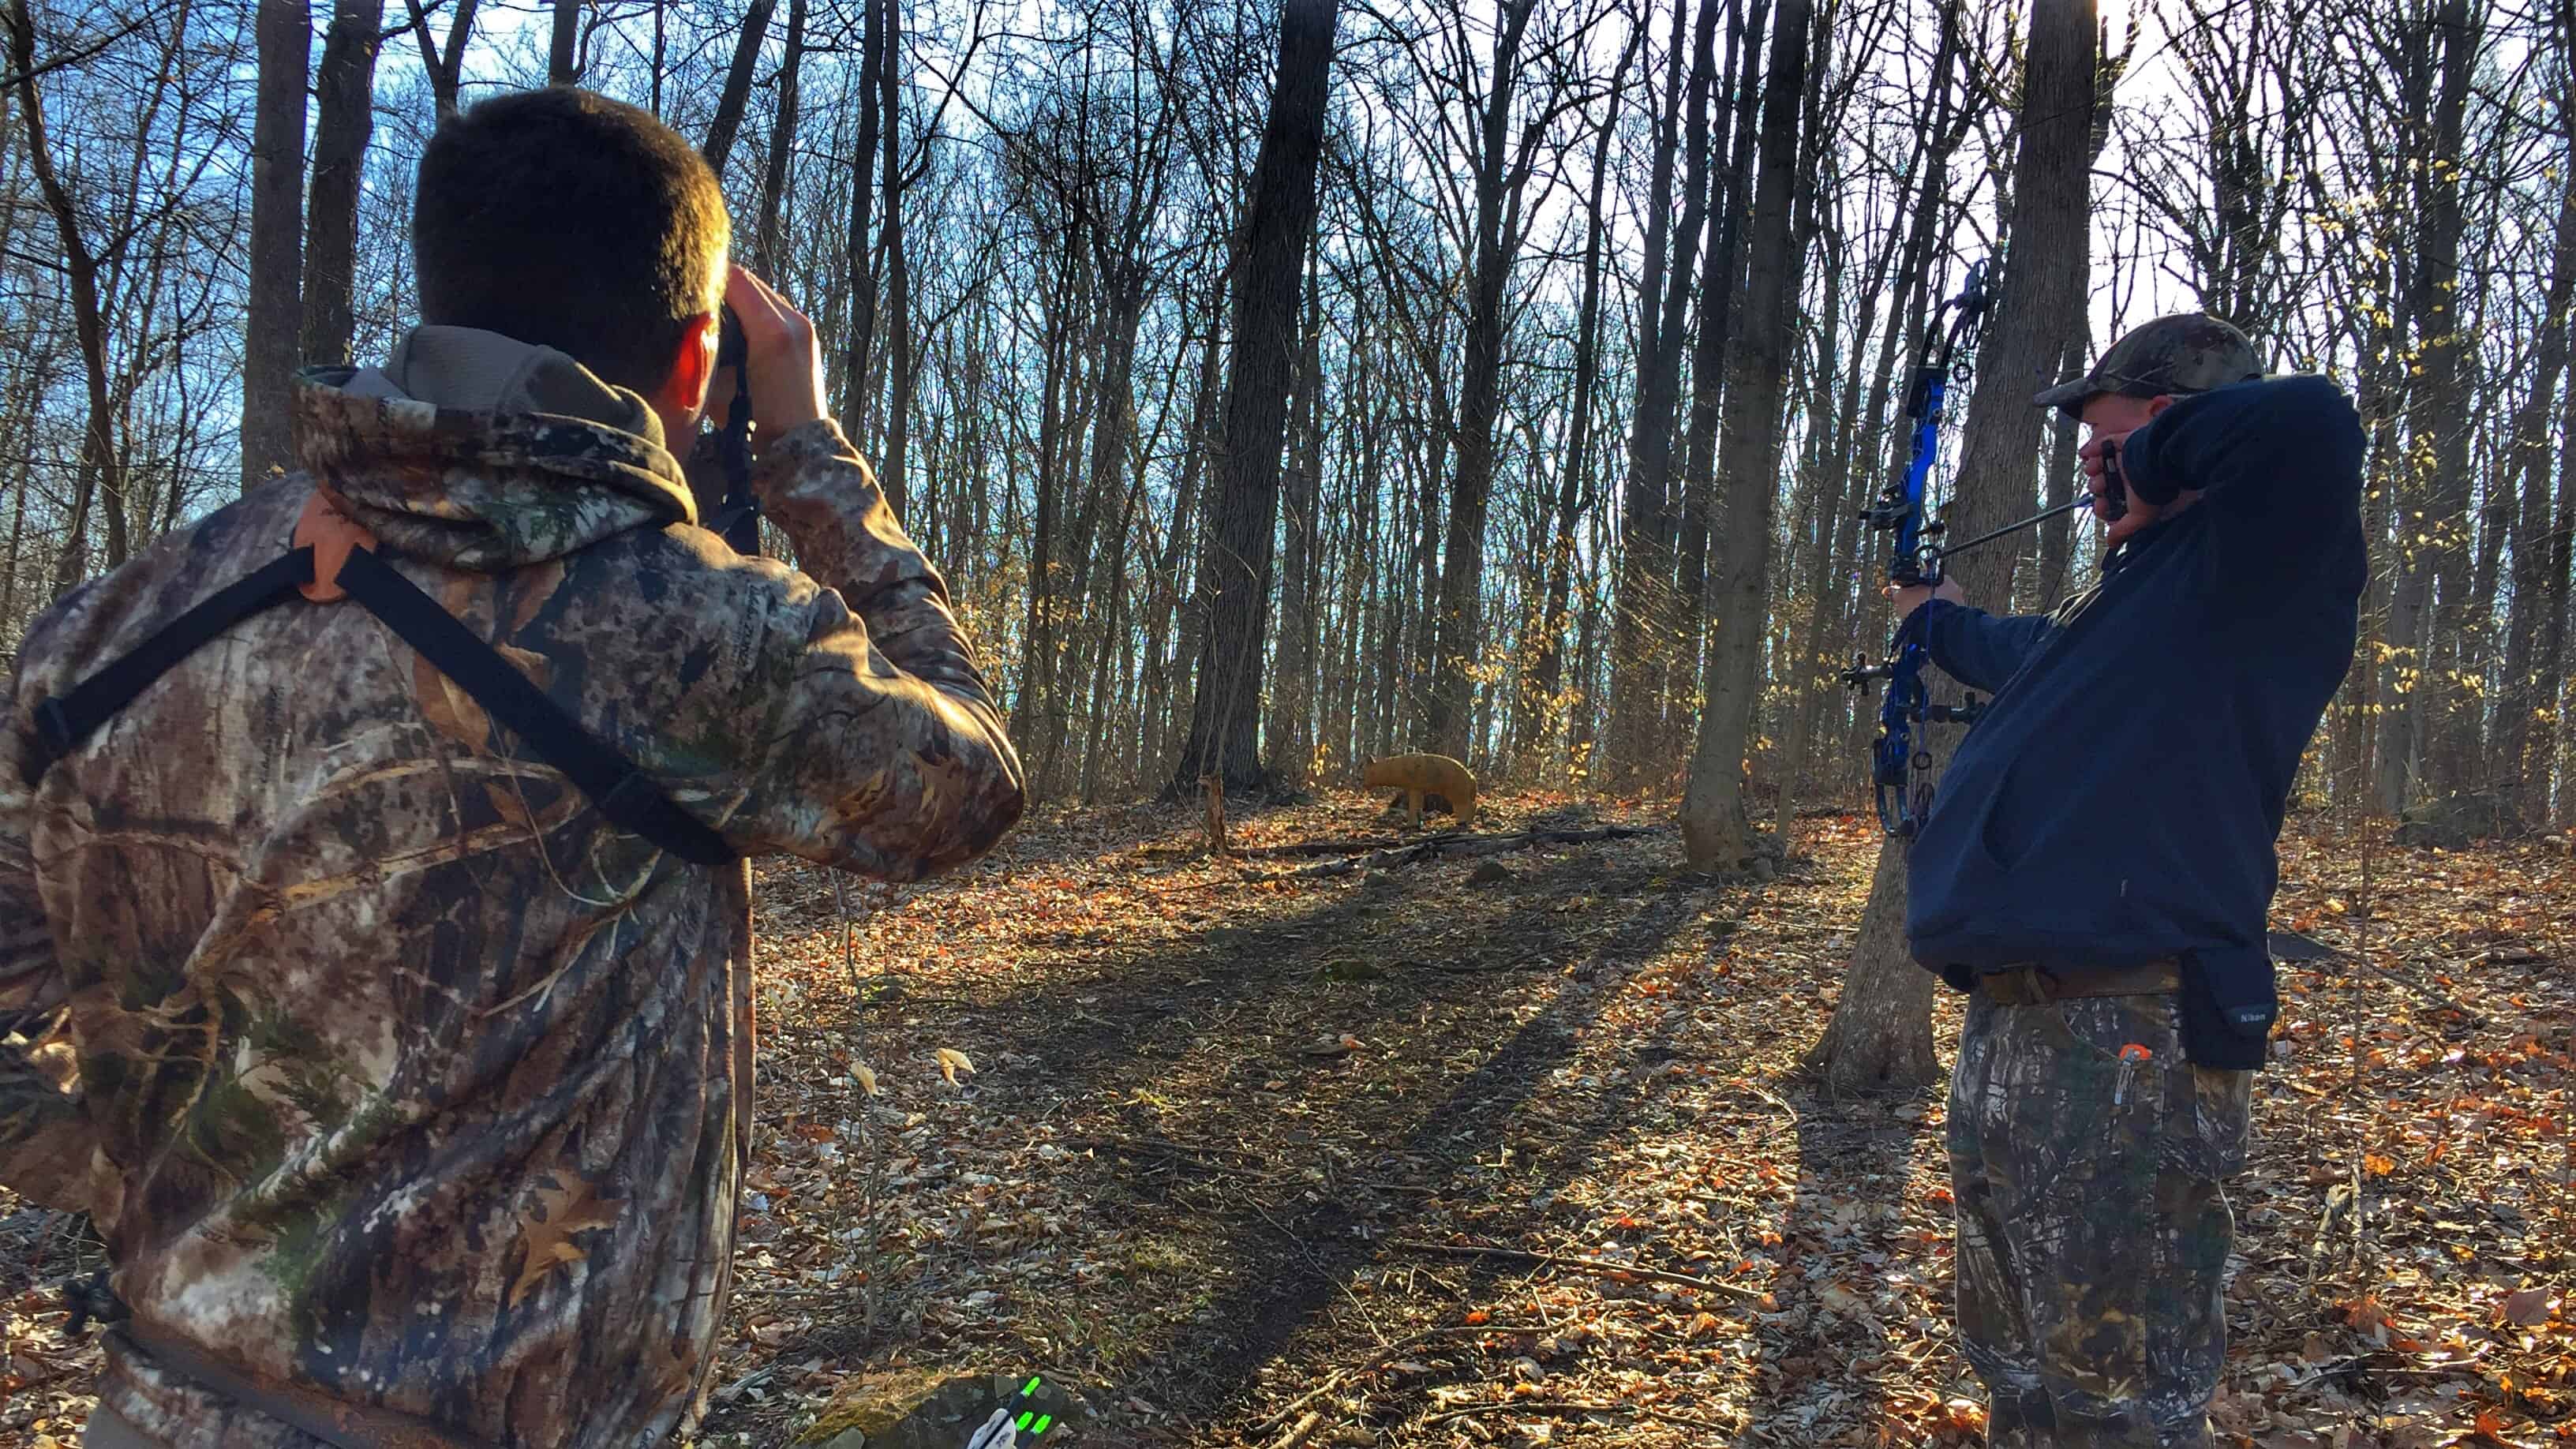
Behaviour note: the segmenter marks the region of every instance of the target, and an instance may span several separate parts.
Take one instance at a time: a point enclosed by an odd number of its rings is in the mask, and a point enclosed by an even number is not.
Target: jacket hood
[[[424,560],[477,571],[495,571],[553,559],[629,529],[697,521],[694,503],[680,464],[664,446],[660,421],[640,395],[597,378],[569,355],[476,329],[424,325],[407,336],[381,368],[309,368],[294,385],[294,443],[300,465],[347,501],[352,516],[392,550]]]

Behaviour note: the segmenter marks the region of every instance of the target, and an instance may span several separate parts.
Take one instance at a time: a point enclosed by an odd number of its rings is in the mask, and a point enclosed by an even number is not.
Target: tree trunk
[[[2429,759],[2430,734],[2444,701],[2429,672],[2437,639],[2435,586],[2447,548],[2435,534],[2448,535],[2466,521],[2438,516],[2440,485],[2434,474],[2464,420],[2454,413],[2462,349],[2455,316],[2462,214],[2458,195],[2459,109],[2448,99],[2434,102],[2432,36],[2465,11],[2463,0],[2442,0],[2441,15],[2407,37],[2408,65],[2400,83],[2408,113],[2430,153],[2415,180],[2411,204],[2420,220],[2408,255],[2404,308],[2416,347],[2406,398],[2406,451],[2398,476],[2400,518],[2421,517],[2421,522],[2399,532],[2386,635],[2390,662],[2402,683],[2384,699],[2379,735],[2379,806],[2385,814],[2402,812],[2418,771]]]
[[[2570,707],[2576,707],[2576,687],[2568,680],[2573,660],[2569,649],[2571,593],[2576,591],[2576,385],[2563,390],[2560,423],[2560,458],[2557,505],[2546,546],[2546,574],[2542,590],[2542,635],[2534,673],[2544,681],[2542,711],[2536,720],[2530,755],[2540,762],[2540,776],[2545,782],[2557,774],[2562,737]],[[2576,779],[2571,779],[2557,796],[2556,819],[2576,819]]]
[[[1307,788],[1313,752],[1312,687],[1315,602],[1312,576],[1317,558],[1321,467],[1320,394],[1323,382],[1320,348],[1322,323],[1317,277],[1307,282],[1308,311],[1291,408],[1291,430],[1283,492],[1286,545],[1277,616],[1277,679],[1271,691],[1267,744],[1270,774],[1277,788],[1294,792]]]
[[[1937,978],[1912,962],[1904,932],[1907,842],[1893,835],[1884,839],[1852,951],[1852,964],[1824,1034],[1801,1062],[1836,1095],[1917,1087],[1937,1079],[1940,1070],[1929,1027]]]
[[[852,156],[853,170],[844,256],[846,284],[851,290],[851,318],[843,340],[840,420],[844,433],[858,446],[864,447],[865,423],[871,409],[869,360],[876,326],[877,295],[871,262],[870,221],[883,112],[879,73],[886,65],[885,14],[896,0],[860,0],[862,16],[859,129]]]
[[[2055,381],[2069,322],[2084,306],[2092,111],[2097,99],[2097,32],[2093,0],[2074,0],[2033,9],[2013,187],[2017,199],[2006,276],[2014,279],[2001,300],[1979,368],[1962,445],[1954,535],[1966,538],[2007,521],[2016,500],[2028,501],[2039,419],[2029,397]],[[1907,951],[1902,924],[1906,906],[1905,851],[1893,840],[1883,851],[1857,941],[1852,968],[1832,1023],[1806,1063],[1838,1091],[1921,1084],[1935,1075],[1929,1036],[1930,979]],[[2000,605],[2011,595],[2011,553],[1966,555],[1956,576],[1971,601]],[[1944,759],[1955,742],[1945,736],[1937,753]]]
[[[578,54],[582,0],[553,0],[552,28],[549,61],[548,83],[554,85],[573,85],[579,80]]]
[[[1752,84],[1751,56],[1760,49],[1769,15],[1769,0],[1752,0],[1751,14],[1731,13],[1723,85],[1738,96],[1733,112],[1722,111],[1711,153],[1727,153],[1722,207],[1714,198],[1699,283],[1699,315],[1691,352],[1691,393],[1686,418],[1675,546],[1676,576],[1660,631],[1668,641],[1673,664],[1665,679],[1667,737],[1657,743],[1656,754],[1678,759],[1690,742],[1698,708],[1705,708],[1705,681],[1701,667],[1710,609],[1709,554],[1717,491],[1717,451],[1723,389],[1731,379],[1730,335],[1736,318],[1738,282],[1744,271],[1742,242],[1752,198],[1757,137],[1754,108],[1763,93]]]
[[[735,48],[702,151],[705,160],[721,181],[747,106],[767,28],[777,0],[750,0],[737,36]]]
[[[459,0],[451,19],[444,51],[432,38],[428,17],[419,0],[406,0],[413,29],[433,91],[435,115],[442,120],[457,114],[460,106],[463,52],[469,39],[478,0]]]
[[[27,0],[9,0],[11,65],[16,73],[27,155],[56,226],[77,341],[84,367],[87,406],[78,468],[79,478],[65,542],[55,570],[54,595],[64,593],[89,574],[88,511],[95,497],[102,497],[109,516],[108,566],[119,566],[125,558],[124,481],[112,435],[114,414],[107,376],[106,327],[97,285],[99,264],[81,229],[78,206],[54,168],[47,123],[36,86],[35,27]]]
[[[1144,667],[1143,693],[1148,703],[1148,717],[1139,723],[1148,747],[1141,753],[1140,780],[1158,780],[1179,746],[1178,729],[1187,720],[1179,698],[1181,682],[1172,676],[1187,670],[1194,657],[1188,637],[1173,641],[1175,616],[1185,610],[1181,583],[1186,560],[1193,556],[1188,546],[1197,513],[1200,482],[1212,446],[1208,437],[1217,404],[1221,362],[1220,314],[1211,306],[1207,320],[1208,333],[1194,387],[1172,517],[1152,580],[1153,604],[1144,635],[1152,651]],[[1186,290],[1180,308],[1185,317],[1190,311]],[[1213,293],[1221,306],[1223,292]]]
[[[1469,759],[1472,673],[1480,661],[1484,539],[1493,482],[1505,322],[1504,295],[1519,245],[1520,194],[1530,175],[1526,142],[1521,155],[1513,154],[1509,124],[1520,46],[1537,0],[1504,0],[1494,45],[1475,161],[1474,269],[1468,285],[1470,303],[1457,430],[1457,468],[1450,506],[1441,595],[1436,609],[1428,731],[1434,750]]]
[[[1544,568],[1545,601],[1537,619],[1536,656],[1528,682],[1518,695],[1521,717],[1514,731],[1521,751],[1513,773],[1525,776],[1564,742],[1563,662],[1579,509],[1586,506],[1593,440],[1593,407],[1598,381],[1605,220],[1604,199],[1610,156],[1627,75],[1648,31],[1641,15],[1611,77],[1609,98],[1599,111],[1586,204],[1586,224],[1567,436]]]
[[[788,180],[789,161],[795,138],[800,106],[800,80],[807,10],[806,0],[789,0],[782,64],[777,76],[777,96],[757,215],[754,255],[756,268],[767,278],[779,275],[778,228]]]
[[[2463,204],[2464,119],[2482,38],[2484,9],[2460,0],[2443,0],[2432,24],[2442,39],[2441,86],[2433,117],[2433,155],[2421,176],[2425,205],[2418,262],[2432,282],[2421,294],[2422,383],[2419,439],[2429,434],[2432,557],[2435,591],[2430,612],[2425,686],[2416,705],[2421,757],[2437,793],[2456,793],[2478,783],[2472,762],[2482,738],[2479,699],[2454,664],[2478,651],[2468,640],[2487,631],[2469,596],[2472,468],[2470,450],[2474,425],[2472,336],[2461,316]]]
[[[1730,340],[1721,431],[1728,520],[1718,557],[1717,626],[1705,673],[1705,703],[1681,813],[1685,853],[1693,868],[1703,871],[1745,863],[1753,853],[1752,830],[1743,795],[1747,743],[1760,694],[1760,658],[1768,627],[1766,604],[1793,305],[1800,289],[1805,255],[1792,239],[1801,114],[1808,79],[1811,0],[1780,0],[1762,96],[1759,173],[1747,222],[1751,245],[1741,327]]]
[[[1200,594],[1210,607],[1189,736],[1167,792],[1176,799],[1205,774],[1220,774],[1229,788],[1250,790],[1261,785],[1258,739],[1265,606],[1271,581],[1286,400],[1296,364],[1296,316],[1300,279],[1318,208],[1317,182],[1338,0],[1282,0],[1280,60],[1242,228],[1241,264],[1234,282],[1233,345],[1224,416],[1222,464],[1209,545],[1202,558]]]
[[[908,426],[915,384],[914,340],[911,335],[910,285],[903,219],[903,196],[907,180],[900,168],[900,100],[903,72],[898,60],[901,35],[900,0],[877,0],[884,38],[879,47],[879,90],[884,181],[881,251],[884,258],[888,345],[888,398],[885,441],[877,471],[880,488],[899,522],[905,509]]]
[[[310,12],[303,0],[258,0],[255,25],[258,57],[252,151],[252,207],[243,374],[243,406],[240,442],[242,491],[246,492],[279,470],[294,468],[288,395],[298,359],[306,98],[311,38]]]
[[[1714,33],[1720,0],[1702,0],[1689,83],[1685,178],[1678,225],[1669,233],[1675,154],[1683,139],[1680,81],[1685,5],[1676,4],[1647,210],[1646,252],[1639,290],[1635,397],[1632,409],[1621,520],[1620,564],[1613,595],[1610,722],[1602,776],[1613,788],[1636,782],[1647,769],[1661,715],[1662,687],[1657,661],[1667,654],[1673,555],[1664,527],[1670,504],[1673,434],[1692,257],[1704,222],[1709,172],[1708,108],[1715,83]]]
[[[372,136],[374,79],[383,22],[384,0],[336,0],[319,67],[302,290],[301,351],[307,366],[346,365],[351,359],[357,227],[365,156]]]

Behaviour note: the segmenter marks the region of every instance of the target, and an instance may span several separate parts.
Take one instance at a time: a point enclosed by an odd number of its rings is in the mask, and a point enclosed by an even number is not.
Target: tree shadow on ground
[[[1093,1151],[1067,1189],[1094,1213],[1112,1213],[1186,1257],[1169,1320],[1154,1341],[1084,1354],[1061,1342],[1032,1344],[1032,1357],[1094,1381],[1096,1403],[1134,1396],[1196,1422],[1240,1411],[1291,1340],[1317,1323],[1364,1344],[1389,1332],[1351,1282],[1437,1205],[1456,1228],[1492,1214],[1503,1243],[1528,1226],[1530,1202],[1552,1198],[1652,1104],[1656,1088],[1644,1075],[1591,1098],[1582,1116],[1526,1150],[1517,1118],[1613,998],[1622,969],[1652,959],[1715,898],[1708,882],[1674,881],[1661,854],[1590,849],[1525,864],[1506,888],[1459,893],[1456,866],[1390,869],[1297,911],[1232,919],[1211,899],[1204,930],[1137,950],[1111,944],[1076,965],[1050,964],[1048,987],[943,1016],[940,1029],[1014,1044],[1034,1061],[982,1091],[986,1104]],[[956,1288],[975,1273],[971,1249],[926,1268],[925,1292]],[[1480,1281],[1517,1274],[1511,1264],[1412,1259]],[[1310,1058],[1302,1047],[1345,1033],[1367,1044],[1366,1053]],[[1399,1051],[1438,1069],[1379,1074],[1370,1066]],[[1671,1057],[1661,1035],[1635,1038],[1632,1055]],[[902,1337],[901,1325],[880,1322],[878,1341]],[[1152,1442],[1140,1425],[1118,1443]]]
[[[1797,1175],[1795,1191],[1771,1241],[1758,1249],[1777,1264],[1768,1288],[1778,1308],[1757,1318],[1754,1390],[1738,1445],[1804,1445],[1814,1442],[1811,1431],[1819,1419],[1850,1417],[1849,1398],[1861,1397],[1860,1418],[1894,1431],[1890,1442],[1912,1442],[1896,1422],[1917,1406],[1884,1402],[1879,1390],[1892,1379],[1915,1377],[1922,1392],[1938,1397],[1941,1389],[1912,1364],[1886,1362],[1891,1343],[1884,1316],[1916,1311],[1889,1279],[1848,1273],[1851,1264],[1872,1262],[1876,1243],[1905,1230],[1900,1208],[1912,1186],[1918,1140],[1938,1086],[1900,1095],[1830,1098],[1804,1078],[1776,1083],[1775,1102],[1793,1117]]]
[[[1531,1202],[1549,1200],[1588,1164],[1599,1143],[1631,1121],[1652,1090],[1642,1083],[1597,1099],[1594,1110],[1527,1167],[1515,1167],[1520,1113],[1550,1075],[1565,1064],[1612,994],[1585,987],[1585,977],[1655,955],[1706,900],[1698,891],[1670,891],[1651,897],[1612,928],[1583,938],[1566,931],[1515,943],[1514,950],[1574,959],[1497,1043],[1461,1045],[1477,1057],[1436,1099],[1408,1096],[1371,1115],[1387,1124],[1351,1123],[1377,1146],[1349,1177],[1269,1202],[1256,1192],[1204,1193],[1188,1206],[1210,1213],[1211,1256],[1231,1265],[1223,1288],[1167,1333],[1135,1387],[1192,1415],[1214,1415],[1239,1404],[1256,1388],[1259,1374],[1296,1336],[1332,1311],[1346,1311],[1349,1328],[1378,1340],[1392,1332],[1352,1290],[1352,1277],[1362,1266],[1388,1260],[1388,1240],[1403,1238],[1433,1201],[1446,1208],[1453,1225],[1472,1230],[1481,1215],[1506,1216],[1509,1231],[1523,1228]],[[1569,863],[1538,874],[1530,883],[1533,895],[1606,887],[1598,868]],[[1511,1267],[1475,1261],[1445,1260],[1473,1282],[1512,1273]],[[1311,1134],[1315,1147],[1332,1147],[1328,1128]],[[1520,913],[1545,921],[1545,910]]]

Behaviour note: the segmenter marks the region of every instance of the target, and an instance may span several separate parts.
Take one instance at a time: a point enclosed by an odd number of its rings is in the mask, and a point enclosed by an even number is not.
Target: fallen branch
[[[1591,1270],[1607,1274],[1620,1273],[1702,1290],[1734,1295],[1757,1303],[1770,1296],[1762,1290],[1666,1270],[1601,1260],[1477,1245],[1454,1245],[1399,1239],[1387,1242],[1388,1248],[1472,1257],[1490,1257],[1535,1264]]]
[[[1324,1422],[1324,1415],[1319,1411],[1309,1413],[1276,1444],[1275,1449],[1297,1449],[1307,1443]]]

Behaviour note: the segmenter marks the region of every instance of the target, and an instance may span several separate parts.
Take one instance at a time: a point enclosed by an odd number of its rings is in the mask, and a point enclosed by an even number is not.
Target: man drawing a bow
[[[2252,1073],[2264,1060],[2275,1007],[2265,916],[2276,881],[2275,842],[2302,754],[2351,661],[2366,564],[2359,508],[2362,435],[2352,406],[2329,380],[2263,376],[2249,340],[2223,321],[2193,313],[2149,322],[2116,342],[2087,374],[2035,398],[2080,418],[2091,434],[2081,452],[2109,544],[2100,581],[2047,616],[1995,617],[1963,604],[1955,587],[1890,589],[1900,619],[1916,611],[1931,660],[1992,703],[1961,742],[1910,856],[1909,944],[1916,959],[1970,996],[1947,1115],[1958,1230],[1958,1315],[1963,1350],[1991,1393],[1990,1442],[2000,1446],[2201,1446],[2224,1354],[2223,1274],[2234,1225],[2221,1182],[2244,1164]]]

